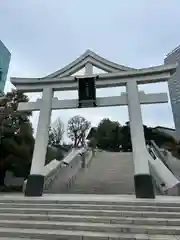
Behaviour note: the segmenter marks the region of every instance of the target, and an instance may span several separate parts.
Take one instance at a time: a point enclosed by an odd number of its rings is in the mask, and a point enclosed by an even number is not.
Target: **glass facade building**
[[[171,103],[174,121],[175,126],[176,130],[177,138],[180,139],[180,46],[179,46],[176,48],[171,52],[167,55],[164,61],[165,64],[169,64],[176,63],[178,64],[176,71],[176,72],[168,81],[168,85]]]
[[[9,51],[1,41],[0,39],[0,92],[4,92],[4,89],[7,78],[7,74],[8,72],[9,66],[11,55]]]

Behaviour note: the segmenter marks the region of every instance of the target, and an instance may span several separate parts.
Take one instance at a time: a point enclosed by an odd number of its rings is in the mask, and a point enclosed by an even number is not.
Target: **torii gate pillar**
[[[138,88],[137,83],[136,81],[128,81],[127,84],[128,107],[130,125],[131,139],[133,152],[134,174],[134,180],[136,197],[139,198],[154,198],[155,196],[154,192],[154,188],[151,175],[149,169],[149,163],[148,159],[149,157],[146,146],[145,141],[143,125],[142,120],[141,109],[140,105]]]
[[[48,131],[50,124],[51,113],[53,94],[53,89],[51,88],[47,88],[47,87],[43,89],[42,98],[42,102],[40,110],[39,119],[37,129],[36,137],[33,155],[31,169],[30,174],[28,177],[25,193],[26,196],[42,196],[43,192],[44,178],[44,172],[43,174],[44,169],[47,150],[49,135],[49,131]]]

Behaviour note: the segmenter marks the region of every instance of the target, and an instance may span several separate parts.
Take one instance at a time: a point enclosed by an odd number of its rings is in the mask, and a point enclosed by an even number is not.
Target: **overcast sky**
[[[164,57],[167,53],[180,44],[180,0],[174,0],[169,1],[159,0],[97,0],[50,0],[33,0],[29,1],[21,0],[0,0],[0,38],[11,52],[12,57],[8,76],[31,77],[41,77],[57,70],[63,67],[89,49],[106,58],[117,63],[131,67],[140,68],[163,64]],[[113,120],[117,120],[123,125],[128,119],[128,112],[126,107],[118,107],[114,108],[92,109],[58,111],[52,113],[52,121],[56,120],[57,115],[61,117],[65,124],[72,115],[79,114],[87,118],[95,125],[104,117],[108,117]],[[143,123],[152,126],[160,125],[170,127],[174,127],[170,103],[161,105],[142,106]],[[156,85],[140,86],[140,89],[149,92],[167,92],[168,88],[166,83]],[[122,89],[98,91],[97,96],[117,95],[126,90]],[[72,98],[77,96],[77,93],[64,93],[59,95],[62,98]],[[35,128],[38,120],[38,115],[34,114],[32,120]],[[6,87],[6,91],[11,90],[11,85],[8,80]],[[34,99],[38,96],[36,93],[36,97],[30,99]]]

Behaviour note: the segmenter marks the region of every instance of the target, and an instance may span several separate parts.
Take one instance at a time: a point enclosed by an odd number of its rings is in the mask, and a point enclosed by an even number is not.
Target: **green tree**
[[[84,141],[85,141],[86,134],[91,125],[92,124],[83,117],[78,115],[77,115],[73,117],[68,121],[67,131],[68,135],[68,136],[73,142],[74,147],[76,147],[84,145]]]
[[[132,151],[131,135],[130,130],[130,125],[128,121],[124,126],[119,126],[121,125],[117,122],[112,122],[111,120],[107,119],[103,119],[99,124],[96,130],[94,127],[90,134],[89,138],[95,137],[97,142],[97,146],[102,149],[115,151],[119,151],[120,150],[119,146],[121,146],[121,149],[126,152],[127,151]],[[146,142],[148,144],[150,140],[154,140],[159,147],[165,146],[170,148],[168,149],[174,149],[177,144],[175,140],[172,137],[165,133],[163,133],[159,131],[155,128],[148,127],[144,125],[143,127],[144,129],[144,134]]]
[[[121,149],[126,152],[128,151],[132,151],[131,136],[129,124],[127,121],[126,125],[122,126],[121,131],[122,136],[121,143]]]
[[[27,102],[29,98],[22,93],[14,89],[12,92],[6,94],[4,100],[0,102],[0,162],[0,185],[4,185],[4,180],[5,172],[8,170],[12,171],[15,175],[24,177],[28,174],[30,167],[32,156],[34,144],[33,132],[31,124],[29,120],[30,112],[26,112],[22,113],[18,112],[17,108],[19,102]]]
[[[150,140],[154,140],[156,144],[160,147],[166,145],[172,144],[174,145],[176,141],[175,140],[174,138],[173,138],[169,135],[165,133],[158,131],[156,128],[148,127],[145,125],[143,125],[144,133],[146,144],[148,144]],[[122,148],[124,151],[131,150],[132,150],[131,137],[130,130],[130,126],[128,121],[125,126],[122,127],[121,131],[123,135],[122,142]]]
[[[121,132],[121,127],[119,123],[108,119],[103,119],[99,124],[97,128],[96,135],[95,135],[97,142],[97,146],[102,149],[110,150],[115,151],[119,151],[119,148],[121,144],[122,135]]]
[[[151,128],[151,137],[150,135],[151,140],[154,140],[159,147],[163,147],[161,146],[171,144],[175,145],[176,144],[176,140],[171,136],[163,132],[159,131],[156,129]],[[148,140],[148,137],[147,138]]]
[[[64,129],[64,125],[62,121],[61,122],[60,118],[57,118],[57,119],[52,125],[49,130],[49,145],[52,146],[56,145],[60,145],[63,138],[64,132],[65,132]]]

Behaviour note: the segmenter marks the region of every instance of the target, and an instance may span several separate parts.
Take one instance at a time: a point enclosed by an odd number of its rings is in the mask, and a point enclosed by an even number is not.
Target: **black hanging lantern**
[[[97,75],[96,77],[92,77],[76,78],[78,81],[78,85],[79,103],[79,108],[84,107],[95,107],[96,105],[96,88],[95,81],[98,77]]]

